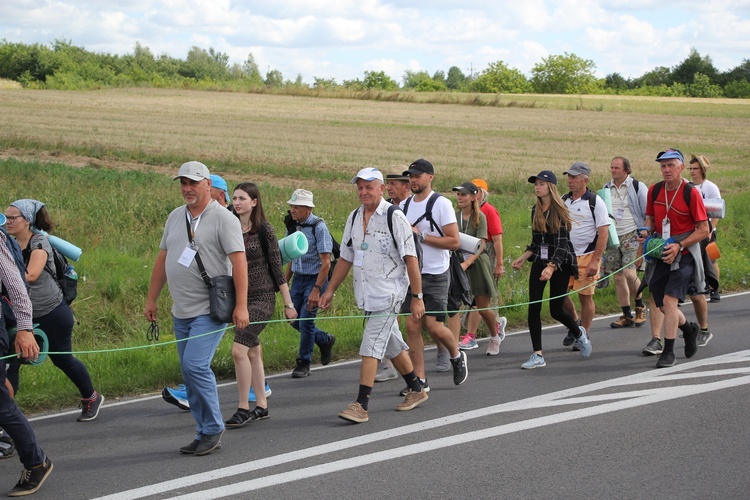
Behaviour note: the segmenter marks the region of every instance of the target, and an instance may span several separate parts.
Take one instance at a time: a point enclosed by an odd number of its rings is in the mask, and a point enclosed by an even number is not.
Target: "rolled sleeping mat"
[[[459,237],[460,241],[459,250],[470,253],[476,255],[480,252],[481,244],[481,239],[475,237],[470,235],[459,232]]]
[[[607,246],[612,248],[620,246],[619,238],[616,230],[614,218],[611,215],[612,211],[611,196],[611,190],[607,188],[598,190],[597,194],[602,198],[605,203],[606,209],[608,214],[610,214],[610,223],[608,227],[608,231],[609,237]]]
[[[712,262],[716,260],[721,257],[718,247],[715,242],[710,242],[706,247],[706,251],[709,258]]]
[[[66,258],[75,262],[79,260],[82,253],[82,249],[75,245],[54,235],[50,235],[45,231],[34,228],[33,231],[38,234],[41,234],[47,237],[50,244],[52,246],[63,254]]]
[[[300,257],[308,252],[308,241],[304,234],[300,231],[297,231],[286,237],[281,239],[278,242],[283,264],[285,264],[295,259]]]
[[[4,226],[6,223],[6,216],[5,218],[4,214],[0,213],[0,226]]]
[[[49,349],[49,342],[45,332],[40,329],[35,324],[33,331],[35,339],[36,340],[40,350],[40,354],[36,360],[31,360],[20,358],[21,357],[10,358],[5,361],[16,364],[23,364],[38,365],[44,362],[47,358],[47,353]],[[17,328],[14,327],[8,330],[9,350],[13,352],[17,332]]]
[[[723,219],[725,216],[726,204],[724,199],[717,198],[715,199],[704,199],[704,204],[709,218],[716,218]]]

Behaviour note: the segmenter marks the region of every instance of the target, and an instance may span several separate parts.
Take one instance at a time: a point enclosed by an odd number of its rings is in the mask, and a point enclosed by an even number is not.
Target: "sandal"
[[[252,415],[249,409],[238,408],[237,410],[231,418],[225,422],[226,428],[239,428],[243,426],[252,419]]]

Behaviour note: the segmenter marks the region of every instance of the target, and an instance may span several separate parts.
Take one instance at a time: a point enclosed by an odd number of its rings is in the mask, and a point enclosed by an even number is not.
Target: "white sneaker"
[[[496,324],[497,326],[497,334],[499,337],[501,343],[505,338],[506,334],[505,330],[507,325],[507,321],[506,317],[502,316],[504,317],[500,317]]]
[[[395,367],[391,364],[386,365],[385,363],[381,362],[379,365],[379,369],[375,377],[375,382],[382,382],[390,380],[397,379],[399,375]]]
[[[499,354],[501,339],[499,335],[498,336],[490,337],[489,343],[487,348],[486,355],[490,356],[494,356]]]
[[[546,366],[546,363],[542,355],[536,353],[532,353],[532,354],[528,361],[522,364],[522,369],[532,369]]]

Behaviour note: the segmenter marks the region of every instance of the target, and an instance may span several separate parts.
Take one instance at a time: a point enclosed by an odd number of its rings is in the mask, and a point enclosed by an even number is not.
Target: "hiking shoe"
[[[710,298],[709,302],[713,303],[720,302],[721,298],[720,293],[716,290],[712,290],[710,294]]]
[[[335,343],[336,338],[333,334],[329,334],[329,340],[324,344],[319,344],[321,363],[323,366],[327,365],[331,362],[332,358],[332,348]]]
[[[478,345],[476,341],[476,336],[472,334],[466,334],[461,340],[459,344],[459,349],[464,350],[470,350],[478,348]]]
[[[455,359],[449,359],[452,365],[453,371],[453,379],[455,385],[460,385],[465,382],[468,377],[467,354],[463,351],[459,351],[459,356]]]
[[[194,454],[197,447],[200,442],[197,438],[189,444],[180,448],[179,451],[183,454]]]
[[[251,387],[249,391],[248,400],[250,402],[256,402],[257,398],[254,392],[254,389]],[[272,392],[272,391],[270,387],[266,381],[265,385],[265,389],[264,392],[266,397],[267,397],[271,396]]]
[[[536,353],[532,353],[532,354],[528,361],[527,361],[521,365],[521,369],[532,369],[546,366],[546,363],[542,355]]]
[[[363,423],[368,422],[369,418],[367,410],[362,407],[360,403],[355,402],[348,405],[346,409],[338,414],[338,417],[344,420],[355,423]]]
[[[225,421],[225,426],[231,429],[243,427],[247,423],[250,421],[250,410],[248,409],[238,408],[231,418]]]
[[[299,359],[297,359],[297,363],[292,373],[292,378],[302,378],[306,377],[310,375],[310,362]]]
[[[375,382],[382,382],[397,379],[399,375],[398,372],[392,364],[386,365],[385,363],[381,362],[379,366],[379,369],[375,377]],[[438,364],[439,360],[440,355],[438,353]]]
[[[498,319],[495,325],[497,325],[496,330],[497,334],[501,343],[504,339],[505,341],[506,334],[505,330],[507,326],[507,318],[503,316]]]
[[[636,306],[635,311],[634,323],[636,327],[642,327],[646,322],[646,307],[642,307]]]
[[[13,497],[29,495],[34,493],[39,490],[45,480],[53,469],[53,465],[49,458],[46,456],[44,463],[36,468],[28,469],[24,468],[20,479],[13,489],[8,492],[8,496]]]
[[[707,330],[705,331],[701,330],[698,335],[697,340],[697,346],[699,347],[703,347],[707,345],[709,341],[713,338],[713,336],[711,332]]]
[[[15,447],[12,439],[0,428],[0,459],[11,458],[15,453]]]
[[[405,396],[404,401],[395,407],[399,411],[406,411],[411,410],[420,404],[428,399],[428,395],[426,391],[414,392],[413,390],[409,389]]]
[[[100,409],[105,399],[104,396],[95,391],[94,396],[86,399],[81,399],[81,406],[82,411],[81,414],[77,419],[78,422],[82,422],[91,421],[97,418]]]
[[[700,330],[698,323],[690,322],[691,331],[683,334],[685,343],[684,351],[686,358],[691,358],[696,354],[698,349],[697,340]]]
[[[422,381],[420,378],[420,383],[422,387],[422,392],[429,393],[430,391],[430,387],[426,379]],[[402,389],[399,393],[399,395],[403,397],[407,395],[408,392],[412,390],[408,385],[406,388]]]
[[[662,352],[656,364],[656,368],[661,368],[670,367],[675,365],[675,356],[673,351],[666,351]]]
[[[449,351],[438,348],[437,351],[437,356],[435,368],[435,372],[446,372],[451,369],[450,360],[450,356]]]
[[[661,339],[658,337],[653,337],[642,351],[643,355],[658,355],[662,353],[663,349],[663,345]]]
[[[195,450],[194,455],[197,456],[203,456],[209,454],[213,451],[221,447],[221,438],[225,430],[223,430],[216,434],[210,435],[202,434],[199,442]]]
[[[180,409],[185,411],[189,411],[189,403],[187,398],[186,389],[184,384],[181,384],[174,388],[165,387],[162,392],[162,396],[165,401],[176,406]]]
[[[616,321],[611,323],[610,326],[612,328],[621,328],[630,327],[634,326],[635,322],[633,318],[623,315]]]
[[[590,340],[587,334],[585,329],[580,325],[579,328],[581,333],[574,344],[574,351],[575,349],[576,346],[581,353],[584,358],[588,358],[591,354],[592,350],[592,345]]]
[[[499,354],[501,342],[500,335],[494,337],[490,337],[488,346],[487,347],[486,355],[490,356],[494,356]]]

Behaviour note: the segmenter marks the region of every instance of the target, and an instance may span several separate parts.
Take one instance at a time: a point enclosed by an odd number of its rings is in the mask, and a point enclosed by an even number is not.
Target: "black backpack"
[[[62,292],[65,303],[69,305],[77,298],[77,290],[78,278],[76,273],[72,266],[64,255],[56,248],[50,245],[52,249],[53,265],[51,269],[49,265],[45,264],[44,270],[48,272],[55,280]],[[23,251],[24,261],[27,266],[31,253],[31,239],[27,248]]]
[[[6,238],[6,245],[17,267],[23,283],[27,291],[29,287],[25,279],[26,267],[24,262],[23,253],[20,247],[14,238],[10,237],[4,227],[0,227]],[[2,302],[2,313],[6,328],[6,331],[16,326],[16,319],[7,290],[3,283],[0,299]]]
[[[284,222],[287,229],[287,237],[297,230],[297,228],[308,227],[313,228],[312,233],[315,245],[317,245],[317,237],[315,232],[315,228],[320,222],[324,222],[322,218],[318,218],[312,223],[297,223],[292,217],[289,211],[285,217]],[[340,256],[340,244],[329,230],[329,234],[331,234],[332,243],[331,262],[328,274],[328,280],[330,280],[337,262]]]

